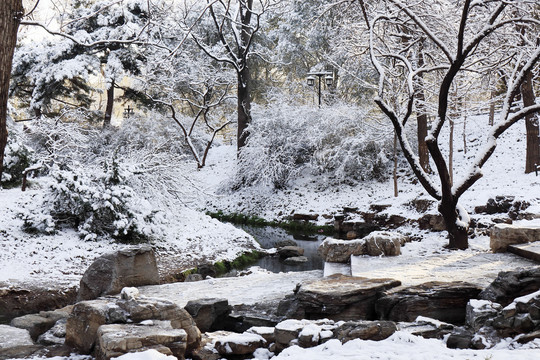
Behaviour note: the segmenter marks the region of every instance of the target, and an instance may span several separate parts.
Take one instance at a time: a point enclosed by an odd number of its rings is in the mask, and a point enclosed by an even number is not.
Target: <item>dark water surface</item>
[[[257,262],[248,266],[258,266],[275,273],[284,272],[319,270],[324,268],[324,264],[323,260],[317,253],[318,247],[325,238],[323,235],[311,235],[297,234],[293,235],[280,228],[272,227],[257,227],[245,225],[235,225],[254,237],[264,249],[270,249],[276,247],[276,243],[286,240],[294,240],[298,246],[304,249],[304,256],[308,257],[308,262],[295,265],[284,264],[277,254],[273,256],[267,256],[258,260]]]

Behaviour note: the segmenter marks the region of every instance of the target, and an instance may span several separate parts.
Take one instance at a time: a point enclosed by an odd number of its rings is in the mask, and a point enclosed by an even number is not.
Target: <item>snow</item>
[[[460,359],[476,359],[507,360],[511,359],[528,360],[536,360],[540,355],[540,349],[529,349],[525,347],[516,350],[502,349],[478,350],[465,350],[447,349],[443,341],[418,337],[404,332],[398,331],[387,339],[380,341],[373,341],[353,340],[343,344],[338,340],[334,339],[316,347],[305,349],[295,346],[288,348],[272,359],[277,360],[287,359],[296,360],[326,360],[343,359],[366,360],[382,359],[387,360],[403,360],[407,359],[428,360],[435,358],[439,360]]]
[[[261,336],[257,334],[249,333],[244,333],[240,334],[232,334],[219,338],[220,343],[232,343],[242,345],[248,345],[251,343],[255,343],[260,341],[265,342],[264,338]]]
[[[111,358],[111,360],[115,359],[118,360],[177,360],[177,358],[173,356],[168,356],[161,353],[154,349],[150,349],[142,352],[125,354],[119,357]]]

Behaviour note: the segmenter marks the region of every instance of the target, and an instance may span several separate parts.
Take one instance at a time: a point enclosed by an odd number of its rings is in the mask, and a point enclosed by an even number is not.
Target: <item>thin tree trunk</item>
[[[525,173],[535,172],[540,163],[540,149],[539,126],[538,116],[534,114],[525,118],[526,132],[526,156]],[[521,88],[521,93],[524,107],[535,105],[535,96],[533,86],[533,80],[532,73],[530,72],[526,74],[526,78]]]
[[[397,145],[398,141],[396,132],[394,130],[394,142],[393,146],[394,146],[393,152],[394,158],[394,168],[393,172],[394,190],[394,197],[398,197],[398,188],[397,169],[398,162],[397,159]]]
[[[450,177],[450,185],[454,184],[453,183],[453,145],[454,139],[453,141],[454,135],[454,121],[453,119],[449,119],[450,128],[449,141],[449,158],[448,169]]]
[[[495,108],[495,103],[494,99],[495,95],[495,91],[492,90],[491,93],[491,99],[489,111],[489,125],[492,126],[493,126],[494,122]]]
[[[18,28],[24,11],[22,4],[22,0],[1,0],[0,3],[0,179],[2,178],[3,170],[3,165],[5,150],[7,143],[8,134],[7,125],[7,107],[11,70],[14,50],[16,45]]]
[[[467,154],[467,136],[466,132],[467,116],[465,115],[463,123],[463,138],[464,154]]]
[[[428,130],[428,117],[425,108],[425,96],[423,86],[423,73],[418,74],[419,81],[416,85],[415,93],[417,101],[417,129],[418,149],[418,153],[420,164],[426,173],[431,173],[431,170],[429,162],[429,152],[425,140]],[[420,46],[418,54],[418,67],[420,68],[424,65],[423,46],[423,42],[420,42]]]
[[[107,128],[110,127],[113,109],[114,101],[114,87],[115,83],[113,79],[112,81],[109,89],[107,89],[107,100],[104,118],[103,127],[103,128]]]

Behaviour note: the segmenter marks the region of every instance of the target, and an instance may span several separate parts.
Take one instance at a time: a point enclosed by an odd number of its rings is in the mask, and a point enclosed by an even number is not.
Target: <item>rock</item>
[[[413,208],[419,213],[425,213],[435,205],[436,201],[429,199],[424,199],[418,198],[410,201],[409,205]]]
[[[285,247],[288,246],[298,247],[298,243],[296,241],[289,239],[285,239],[287,240],[281,240],[274,243],[274,247],[279,248]]]
[[[506,252],[508,245],[527,243],[536,241],[540,241],[540,225],[536,224],[524,225],[496,224],[492,229],[490,239],[490,247],[493,252]]]
[[[347,240],[350,240],[358,238],[358,234],[354,231],[351,231],[347,232],[345,236]]]
[[[292,220],[297,221],[315,221],[318,219],[319,215],[317,214],[308,214],[296,213],[292,215]]]
[[[540,290],[540,267],[536,267],[536,268],[504,272],[500,272],[495,280],[484,290],[479,295],[479,299],[489,300],[500,304],[503,306],[510,304],[515,298],[532,293],[536,291]]]
[[[102,295],[115,294],[119,293],[123,287],[159,284],[159,275],[154,251],[151,246],[143,246],[123,249],[113,253],[102,255],[95,260],[84,274],[80,283],[80,289],[77,297],[78,301],[94,299]]]
[[[309,260],[307,257],[303,256],[296,256],[294,257],[290,257],[283,260],[284,263],[288,265],[297,265],[305,263],[309,261]]]
[[[493,327],[498,331],[500,335],[504,337],[527,333],[537,330],[540,330],[540,322],[537,320],[540,307],[540,290],[531,294],[520,297],[514,300],[514,302],[504,308],[493,320]]]
[[[74,307],[72,313],[68,319],[66,325],[66,336],[65,341],[66,345],[73,347],[83,354],[89,354],[93,348],[96,340],[97,332],[99,327],[107,323],[109,319],[108,313],[112,310],[110,306],[110,302],[106,300],[94,300],[90,301],[85,301],[77,303]]]
[[[202,334],[200,347],[194,350],[191,354],[192,360],[218,360],[223,358],[214,347],[215,342],[219,339],[232,333],[228,331],[217,331],[215,332],[210,332]]]
[[[274,335],[276,343],[280,344],[280,349],[287,348],[292,341],[298,339],[299,334],[306,325],[310,324],[310,322],[306,320],[301,320],[290,319],[282,321],[275,326]]]
[[[401,244],[406,242],[405,236],[401,234],[385,231],[375,231],[366,236],[363,240],[365,241],[366,247],[367,255],[374,256],[378,256],[382,255],[389,256],[395,256],[400,255]]]
[[[342,236],[352,231],[352,232],[356,233],[356,237],[361,238],[367,235],[371,232],[379,229],[379,226],[372,224],[364,222],[348,222],[344,221],[344,218],[339,216],[335,216],[334,227],[336,231]]]
[[[66,327],[67,319],[59,319],[52,328],[38,337],[37,341],[39,344],[48,346],[53,345],[63,345],[65,341],[66,333]]]
[[[369,207],[370,211],[377,212],[381,212],[391,207],[393,205],[387,204],[371,204]]]
[[[186,277],[185,282],[193,282],[200,281],[204,280],[203,276],[200,274],[190,274]]]
[[[443,231],[446,230],[446,226],[444,222],[444,218],[440,215],[436,214],[427,214],[418,219],[419,228],[423,230],[439,231]]]
[[[66,325],[66,344],[73,347],[83,354],[89,354],[96,341],[98,328],[102,325],[115,323],[140,322],[147,320],[156,320],[169,321],[173,329],[183,329],[187,334],[187,348],[188,352],[198,347],[200,340],[200,332],[193,319],[186,310],[171,302],[159,299],[142,298],[134,300],[108,299],[102,299],[80,302],[75,305]]]
[[[498,196],[494,198],[490,198],[485,206],[475,206],[475,213],[484,213],[489,214],[504,213],[508,213],[514,215],[511,217],[515,219],[517,214],[521,211],[527,209],[530,205],[528,202],[520,200],[514,201],[515,197],[513,196]]]
[[[245,333],[241,334],[232,334],[225,337],[221,338],[215,343],[215,347],[219,354],[224,355],[244,355],[251,354],[257,349],[263,347],[266,343],[263,337],[259,335],[250,333]]]
[[[466,306],[470,299],[476,298],[481,289],[474,285],[463,282],[429,282],[420,285],[409,287],[389,290],[383,293],[376,303],[375,307],[378,317],[382,319],[396,321],[413,321],[419,316],[427,317],[455,324],[462,324],[465,322]]]
[[[41,346],[35,345],[31,338],[29,330],[12,327],[7,325],[0,325],[0,359],[20,358],[28,356],[34,353],[41,348]]]
[[[41,311],[45,311],[57,309],[64,307],[75,302],[77,294],[77,287],[67,288],[36,288],[32,287],[24,288],[0,288],[0,323],[7,322],[16,317],[28,314],[35,314]]]
[[[389,256],[395,256],[400,254],[401,244],[406,242],[406,237],[398,233],[383,231],[375,231],[361,239],[351,240],[341,240],[328,238],[322,242],[318,249],[319,255],[328,262],[348,263],[351,256],[367,255],[376,256],[384,255]]]
[[[214,278],[217,276],[217,272],[213,264],[199,264],[197,268],[197,273],[201,275],[203,279],[210,277]]]
[[[467,305],[466,310],[466,324],[472,328],[475,332],[486,326],[491,326],[494,319],[502,309],[502,305],[486,300],[479,300],[471,299]]]
[[[517,339],[518,342],[522,344],[523,344],[527,343],[536,339],[540,339],[540,330],[539,330],[526,334],[525,334]]]
[[[338,326],[334,331],[335,337],[343,343],[356,339],[380,341],[387,338],[397,331],[397,327],[395,323],[391,321],[348,321]]]
[[[174,329],[168,326],[162,324],[150,326],[146,326],[138,324],[113,324],[100,326],[97,333],[97,342],[95,354],[97,360],[108,360],[113,357],[117,357],[127,353],[147,350],[152,348],[167,355],[173,355],[180,359],[184,359],[186,349],[187,335],[183,329]]]
[[[288,319],[301,319],[305,318],[305,312],[295,294],[290,294],[280,301],[278,305],[276,315],[281,318]]]
[[[269,344],[275,342],[275,331],[274,327],[251,327],[245,332],[247,333],[256,334],[264,338],[265,342]]]
[[[397,324],[398,329],[416,336],[422,336],[420,337],[431,339],[431,338],[440,339],[449,334],[454,330],[455,326],[450,324],[427,318],[423,317],[419,317],[413,322],[401,322]]]
[[[54,319],[46,318],[36,314],[32,314],[26,315],[16,318],[11,321],[11,326],[19,328],[28,330],[32,339],[32,340],[36,341],[39,336],[47,331],[54,326],[55,322]]]
[[[300,305],[304,310],[307,318],[312,319],[323,318],[327,318],[335,320],[369,320],[375,318],[375,301],[379,292],[401,285],[399,281],[391,279],[371,279],[359,277],[353,277],[337,274],[318,280],[307,281],[301,284],[296,295]]]
[[[207,298],[207,299],[192,300],[188,302],[184,309],[191,315],[200,331],[203,332],[214,331],[221,328],[225,317],[230,313],[230,308],[228,304],[228,300],[226,299]]]
[[[341,240],[330,238],[326,238],[320,245],[318,249],[319,254],[326,262],[349,263],[351,255],[362,255],[367,252],[366,247],[365,241],[363,239],[351,240]]]
[[[310,323],[312,324],[305,325],[302,329],[298,335],[298,345],[303,348],[310,348],[318,345],[320,340],[321,327],[316,324]]]
[[[446,343],[447,347],[453,349],[465,349],[472,348],[472,342],[474,335],[472,332],[463,328],[459,328],[449,335]]]
[[[304,249],[300,247],[294,246],[286,246],[278,249],[278,253],[281,259],[285,259],[291,257],[298,257],[303,255],[304,253]]]

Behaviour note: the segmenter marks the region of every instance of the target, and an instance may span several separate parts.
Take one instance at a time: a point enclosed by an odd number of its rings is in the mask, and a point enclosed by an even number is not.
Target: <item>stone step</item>
[[[522,244],[508,245],[507,251],[528,259],[538,262],[540,262],[540,240],[535,242]]]

